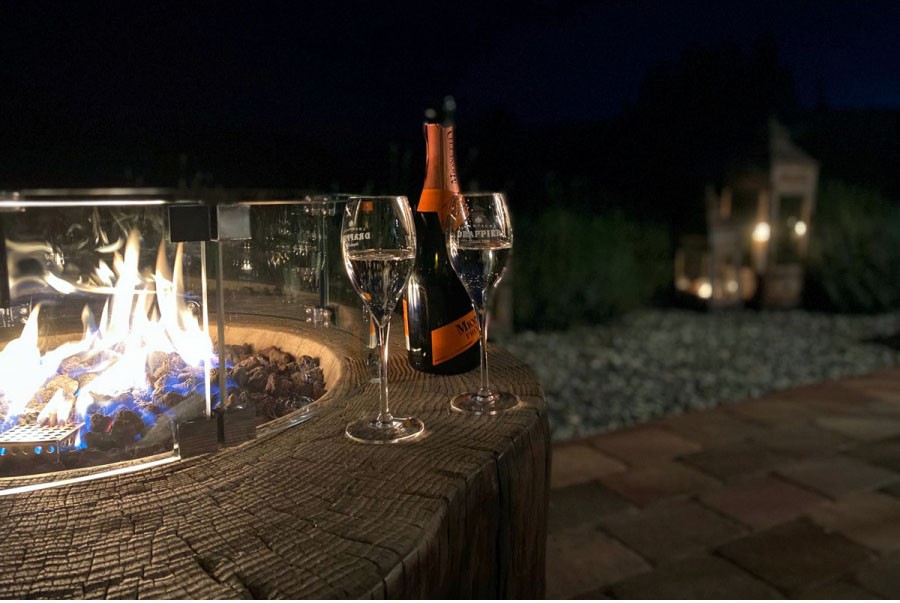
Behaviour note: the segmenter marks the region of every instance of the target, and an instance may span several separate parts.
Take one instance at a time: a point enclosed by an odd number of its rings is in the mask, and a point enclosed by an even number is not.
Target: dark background
[[[203,2],[106,3],[4,2],[0,6],[0,190],[71,186],[152,186],[289,188],[322,192],[419,194],[424,172],[423,111],[449,95],[456,99],[457,161],[464,187],[506,191],[517,218],[517,296],[516,321],[537,327],[601,320],[670,295],[673,253],[683,233],[705,233],[704,188],[723,186],[729,164],[749,148],[765,148],[766,122],[774,116],[788,126],[795,141],[821,163],[820,198],[813,221],[807,306],[815,309],[880,311],[900,304],[900,2],[747,2],[533,1],[524,2],[360,3],[257,2],[240,4]]]
[[[0,187],[132,183],[170,186],[184,170],[224,185],[374,188],[407,187],[422,176],[420,119],[424,108],[449,94],[456,97],[461,166],[483,185],[502,186],[534,169],[545,173],[608,166],[660,158],[659,136],[677,135],[671,144],[688,146],[732,144],[707,138],[735,136],[763,113],[777,113],[792,121],[815,110],[841,111],[900,107],[900,2],[533,2],[459,3],[258,2],[242,4],[193,2],[115,3],[4,2],[0,7],[2,18]],[[702,141],[672,125],[675,121],[708,129]],[[465,165],[475,151],[481,155],[478,165]],[[627,175],[637,178],[644,168],[636,165]]]

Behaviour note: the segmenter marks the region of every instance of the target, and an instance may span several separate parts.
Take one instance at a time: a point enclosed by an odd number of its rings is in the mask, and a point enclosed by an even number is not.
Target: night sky
[[[835,108],[900,108],[900,2],[663,2],[369,3],[347,2],[223,3],[167,2],[104,4],[6,1],[0,4],[0,70],[4,89],[0,97],[0,125],[5,133],[0,162],[23,148],[37,156],[36,144],[56,145],[88,132],[81,144],[133,137],[185,144],[221,130],[305,141],[334,146],[386,146],[390,141],[418,136],[423,109],[448,93],[456,96],[460,124],[500,107],[527,126],[548,126],[614,117],[635,100],[649,68],[676,60],[687,47],[730,43],[747,50],[765,36],[775,39],[781,61],[793,72],[799,101],[808,106],[823,102]]]

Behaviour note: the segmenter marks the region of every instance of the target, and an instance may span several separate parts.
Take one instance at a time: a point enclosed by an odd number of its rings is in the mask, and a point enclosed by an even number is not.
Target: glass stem
[[[390,316],[383,321],[375,321],[378,334],[379,368],[380,385],[379,389],[380,397],[380,410],[377,421],[380,423],[389,423],[394,420],[389,410],[388,397],[388,381],[387,377],[388,347]]]
[[[481,307],[475,307],[481,339],[480,344],[481,349],[480,370],[481,384],[477,396],[480,398],[487,398],[491,397],[489,381],[489,374],[487,350],[488,326],[487,315],[488,299],[489,289],[485,288],[482,295],[482,303]]]

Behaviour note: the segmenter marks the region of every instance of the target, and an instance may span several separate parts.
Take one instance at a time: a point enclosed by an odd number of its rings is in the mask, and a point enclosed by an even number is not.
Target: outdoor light
[[[697,293],[698,296],[703,299],[710,299],[712,296],[712,285],[708,282],[704,282],[699,285]]]
[[[766,222],[758,222],[754,228],[752,235],[752,240],[759,243],[764,243],[770,241],[771,231],[770,225]],[[805,231],[805,224],[804,229]]]
[[[807,231],[807,226],[804,221],[798,220],[794,225],[793,231],[797,237],[801,237],[805,235]]]

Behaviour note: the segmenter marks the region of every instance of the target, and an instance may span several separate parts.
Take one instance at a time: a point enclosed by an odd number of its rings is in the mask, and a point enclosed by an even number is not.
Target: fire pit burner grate
[[[0,456],[25,455],[29,456],[45,454],[50,455],[58,455],[61,449],[67,449],[74,445],[79,431],[83,424],[50,427],[29,425],[20,425],[0,434]]]

